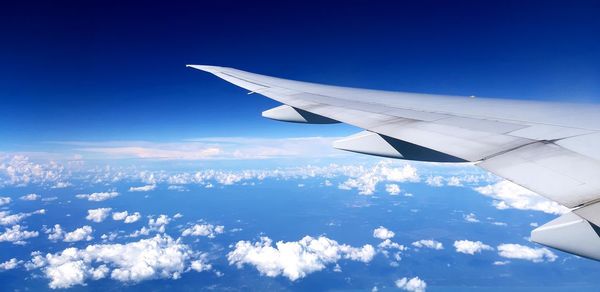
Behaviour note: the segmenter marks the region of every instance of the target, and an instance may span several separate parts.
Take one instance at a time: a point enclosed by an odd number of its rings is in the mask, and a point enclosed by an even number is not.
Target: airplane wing
[[[277,120],[302,123],[345,123],[364,129],[364,131],[335,142],[333,146],[340,149],[366,154],[410,160],[446,162],[471,162],[480,167],[574,210],[534,230],[531,237],[535,241],[562,250],[594,259],[600,260],[600,204],[594,204],[600,200],[600,105],[450,96],[372,90],[334,86],[289,80],[251,73],[231,68],[199,65],[186,66],[211,73],[229,82],[282,103],[279,107],[263,112],[263,116]]]

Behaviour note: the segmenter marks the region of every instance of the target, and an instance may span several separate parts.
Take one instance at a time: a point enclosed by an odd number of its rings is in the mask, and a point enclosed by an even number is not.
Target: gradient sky
[[[216,136],[274,137],[347,135],[357,130],[345,125],[313,126],[278,123],[261,119],[260,112],[278,104],[258,95],[246,95],[243,90],[201,72],[186,68],[185,64],[208,64],[226,66],[281,77],[341,85],[419,92],[551,100],[600,101],[600,2],[596,1],[429,1],[345,1],[322,3],[303,1],[274,1],[270,4],[244,1],[165,1],[160,3],[111,1],[16,1],[4,4],[0,12],[1,47],[0,56],[0,151],[33,150],[54,147],[47,141],[102,141],[127,140],[167,141]]]
[[[500,291],[598,290],[598,263],[537,245],[529,241],[531,230],[569,210],[529,191],[468,164],[431,164],[387,159],[335,150],[330,145],[335,140],[362,130],[346,125],[306,125],[276,122],[262,118],[260,113],[279,104],[184,65],[205,64],[231,67],[272,76],[346,86],[439,94],[600,103],[600,1],[319,1],[159,1],[78,1],[11,1],[0,6],[0,290],[32,290],[71,286],[81,290],[185,290],[214,289],[301,290],[399,288],[415,291],[424,290],[425,283],[434,290],[496,289]],[[86,262],[73,258],[66,263],[48,260],[37,266],[43,252],[48,259],[71,246],[85,251],[87,246],[103,244],[106,254],[138,254],[140,249],[159,254],[141,244],[150,239],[172,239],[177,246],[194,251],[194,257],[168,254],[165,261],[148,260],[145,256]],[[232,260],[230,256],[236,250],[246,259],[238,245],[270,246],[263,236],[297,245],[306,236],[325,236],[345,246],[366,247],[359,262],[339,247],[334,255],[325,247],[327,261],[313,261],[323,253],[295,248],[300,256],[278,255],[267,251],[253,259]],[[97,278],[91,267],[106,262],[105,269],[151,267],[130,280],[106,272]],[[215,229],[221,225],[219,236],[189,237],[185,230],[192,227]],[[191,273],[192,260],[205,256],[213,266],[208,271]],[[302,279],[279,275],[288,268],[307,271]],[[109,216],[111,211],[138,216],[131,222]],[[118,253],[122,245],[142,246]],[[423,287],[406,287],[408,278]],[[384,228],[385,236],[375,234]]]

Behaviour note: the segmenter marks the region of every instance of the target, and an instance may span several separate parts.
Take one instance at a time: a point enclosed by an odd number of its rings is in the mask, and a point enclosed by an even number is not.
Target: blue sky
[[[0,49],[0,134],[3,138],[0,147],[11,150],[37,147],[37,143],[52,141],[82,141],[133,140],[165,141],[214,136],[252,136],[265,137],[346,135],[354,130],[344,126],[304,126],[273,123],[260,118],[260,112],[277,104],[257,95],[247,96],[241,90],[205,74],[183,67],[189,63],[223,65],[270,75],[325,83],[382,89],[497,97],[587,101],[597,101],[600,91],[600,45],[597,1],[575,1],[567,5],[562,1],[453,1],[385,2],[359,1],[330,2],[288,1],[277,3],[246,3],[242,1],[139,3],[106,2],[20,2],[6,3],[0,14],[3,39]]]

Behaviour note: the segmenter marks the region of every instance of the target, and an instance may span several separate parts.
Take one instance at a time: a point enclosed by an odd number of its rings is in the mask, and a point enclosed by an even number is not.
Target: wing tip
[[[223,67],[206,65],[202,65],[186,64],[186,68],[187,67],[203,71],[211,73],[215,73],[220,71]]]

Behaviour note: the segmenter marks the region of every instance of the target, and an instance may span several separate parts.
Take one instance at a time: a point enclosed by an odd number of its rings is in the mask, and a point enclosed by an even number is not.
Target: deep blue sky
[[[343,1],[316,4],[305,1],[273,1],[269,4],[251,1],[163,1],[155,4],[145,1],[71,1],[14,1],[2,5],[0,12],[0,138],[0,150],[21,149],[34,142],[73,140],[144,140],[165,141],[206,136],[276,136],[345,135],[354,130],[345,126],[313,126],[289,125],[263,120],[259,112],[277,104],[257,95],[247,96],[242,90],[213,77],[184,67],[188,63],[224,65],[261,73],[309,81],[382,89],[484,96],[557,100],[600,101],[600,1],[431,1]]]

